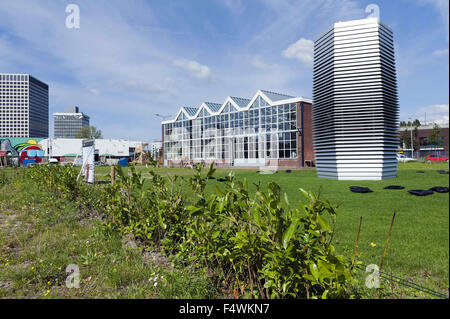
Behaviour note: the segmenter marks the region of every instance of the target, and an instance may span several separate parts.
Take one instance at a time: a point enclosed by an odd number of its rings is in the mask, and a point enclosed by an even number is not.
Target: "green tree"
[[[414,127],[413,132],[413,151],[417,151],[419,148],[420,144],[418,140],[417,141],[418,133],[418,126],[421,126],[420,121],[416,119],[415,121],[411,123],[412,122],[408,121],[407,125],[402,126],[404,127],[408,127],[408,129],[402,131],[400,135],[400,139],[402,143],[404,143],[406,149],[411,149],[411,124],[413,124]]]
[[[441,127],[436,123],[434,123],[433,128],[429,137],[428,136],[428,140],[429,144],[433,145],[435,152],[437,148],[442,146],[443,144],[443,142],[440,135]]]
[[[102,138],[102,134],[101,130],[97,130],[94,126],[85,126],[81,128],[76,135],[75,138],[92,139],[100,139]]]
[[[399,126],[402,127],[406,127],[413,126],[417,127],[421,126],[421,123],[419,119],[415,119],[413,122],[409,121],[408,122],[404,121],[400,121]]]

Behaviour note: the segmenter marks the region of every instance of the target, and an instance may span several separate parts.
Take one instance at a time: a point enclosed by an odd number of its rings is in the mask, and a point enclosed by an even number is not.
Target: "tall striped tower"
[[[398,128],[398,104],[393,35],[392,30],[380,22],[377,17],[359,20],[335,23],[333,27],[314,42],[313,109],[314,147],[318,177],[342,180],[382,180],[396,177],[397,172]]]

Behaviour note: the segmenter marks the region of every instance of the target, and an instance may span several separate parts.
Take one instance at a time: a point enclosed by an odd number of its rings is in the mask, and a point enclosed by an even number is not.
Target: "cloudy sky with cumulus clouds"
[[[150,141],[161,136],[160,119],[155,114],[174,116],[181,106],[198,107],[205,101],[221,103],[230,95],[251,98],[258,88],[298,96],[312,97],[312,60],[313,41],[336,22],[368,17],[365,9],[370,3],[380,6],[380,19],[394,30],[401,119],[418,118],[423,121],[426,112],[427,121],[448,122],[449,48],[449,21],[448,0],[396,0],[372,1],[332,0],[157,0],[153,1],[135,0],[0,0],[0,73],[29,73],[50,85],[50,113],[65,111],[67,106],[75,105],[91,117],[91,123],[103,131],[104,137]],[[73,3],[80,7],[80,29],[66,29],[66,6]],[[53,119],[49,132],[53,133]]]

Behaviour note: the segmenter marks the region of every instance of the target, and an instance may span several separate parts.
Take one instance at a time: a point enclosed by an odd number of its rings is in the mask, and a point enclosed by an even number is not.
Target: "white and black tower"
[[[332,28],[316,40],[314,46],[313,111],[314,148],[318,177],[342,180],[381,180],[397,177],[397,163],[396,154],[399,146],[398,129],[398,104],[393,34],[392,30],[375,18],[335,23]]]

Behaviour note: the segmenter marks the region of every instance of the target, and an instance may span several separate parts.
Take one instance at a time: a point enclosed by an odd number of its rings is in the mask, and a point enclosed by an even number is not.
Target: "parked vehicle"
[[[397,154],[397,158],[398,162],[403,162],[416,161],[416,159],[409,157],[408,157],[403,154]]]
[[[425,162],[429,163],[434,162],[449,162],[449,157],[447,157],[439,155],[434,154],[430,154],[425,157]]]

